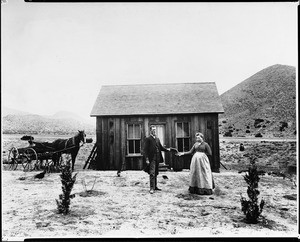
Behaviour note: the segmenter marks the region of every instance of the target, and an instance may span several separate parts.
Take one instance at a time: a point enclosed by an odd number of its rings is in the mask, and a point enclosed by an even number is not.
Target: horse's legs
[[[56,170],[59,165],[60,165],[59,162],[61,157],[61,153],[55,153],[55,155],[54,153],[52,157],[53,165],[54,170]]]
[[[75,162],[79,149],[79,148],[76,150],[72,153],[71,152],[72,162],[72,171],[74,171],[74,166]]]
[[[73,154],[71,154],[72,160],[72,171],[74,171],[74,163],[75,165],[76,154],[71,153]]]
[[[53,154],[52,157],[53,166],[55,166],[56,162],[57,162],[57,155],[55,154]]]

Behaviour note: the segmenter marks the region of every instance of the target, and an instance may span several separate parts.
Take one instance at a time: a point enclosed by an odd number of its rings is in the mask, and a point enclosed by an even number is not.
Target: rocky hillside
[[[274,65],[260,71],[221,95],[221,98],[224,109],[224,114],[220,115],[219,128],[221,136],[240,136],[273,137],[295,137],[296,133],[296,68],[292,66],[282,65]]]
[[[10,114],[3,117],[2,122],[2,132],[8,134],[62,134],[60,135],[67,134],[72,134],[78,130],[84,130],[88,134],[95,134],[95,128],[93,125],[84,123],[74,119],[69,118],[65,119],[58,119],[31,114],[23,115]]]

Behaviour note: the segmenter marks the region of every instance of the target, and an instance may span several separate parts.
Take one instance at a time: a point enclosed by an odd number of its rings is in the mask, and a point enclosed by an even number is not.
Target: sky
[[[42,115],[50,115],[62,110],[75,113],[88,119],[102,85],[119,85],[206,82],[215,82],[220,95],[261,70],[275,64],[298,66],[297,31],[297,3],[286,2],[246,3],[177,3],[108,3],[93,2],[87,3],[26,3],[21,0],[6,0],[6,3],[1,5],[1,90],[2,106]]]

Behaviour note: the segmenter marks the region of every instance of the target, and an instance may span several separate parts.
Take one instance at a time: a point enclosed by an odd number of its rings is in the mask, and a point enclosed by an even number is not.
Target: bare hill
[[[9,108],[4,106],[0,108],[2,109],[1,112],[3,117],[9,115],[9,114],[18,115],[26,115],[30,114],[30,113],[15,109]]]
[[[17,115],[12,114],[4,116],[2,120],[3,124],[2,132],[9,134],[68,134],[72,134],[78,130],[84,130],[88,134],[92,134],[95,132],[95,128],[93,125],[84,123],[74,119],[68,118],[62,119],[58,119],[31,114],[25,115]]]
[[[219,127],[221,135],[244,136],[257,136],[261,135],[264,137],[295,137],[296,133],[296,68],[292,66],[282,65],[277,64],[264,69],[255,74],[234,87],[221,95],[221,98],[224,109],[224,114],[220,115],[220,120]]]

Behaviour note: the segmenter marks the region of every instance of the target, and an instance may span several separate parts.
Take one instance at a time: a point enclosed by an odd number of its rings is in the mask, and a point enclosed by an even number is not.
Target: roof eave
[[[127,114],[90,114],[90,117],[108,116],[147,116],[164,115],[187,115],[204,114],[215,114],[213,113],[221,114],[225,112],[223,111],[216,111],[214,112],[206,112],[188,113],[145,113]]]

